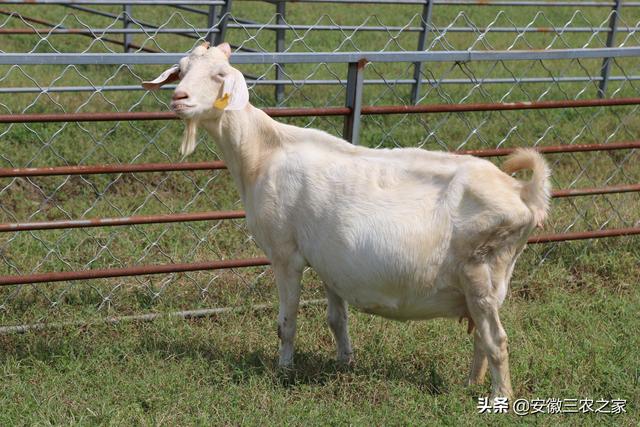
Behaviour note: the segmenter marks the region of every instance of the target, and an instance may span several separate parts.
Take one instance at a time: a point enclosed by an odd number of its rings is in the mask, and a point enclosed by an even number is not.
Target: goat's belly
[[[442,317],[458,317],[466,314],[466,304],[463,294],[455,285],[453,278],[440,270],[440,274],[432,275],[428,268],[414,270],[414,272],[392,272],[387,260],[379,260],[377,267],[363,265],[357,262],[351,263],[341,262],[335,258],[331,271],[314,268],[329,288],[352,306],[364,312],[398,320],[415,320]]]
[[[352,287],[347,290],[343,288],[335,291],[353,307],[363,312],[397,320],[419,320],[443,317],[459,317],[466,314],[466,303],[463,295],[455,289],[448,287],[425,295],[421,295],[413,290],[404,290],[407,292],[400,295],[394,295],[387,292],[377,292],[372,289],[356,289]],[[397,290],[403,286],[397,286]]]
[[[456,316],[460,311],[464,312],[464,300],[453,282],[453,268],[445,260],[449,245],[448,222],[442,222],[440,227],[425,226],[417,221],[411,222],[395,219],[384,221],[379,218],[372,218],[366,228],[359,224],[348,224],[342,233],[317,233],[305,241],[314,243],[300,246],[306,260],[320,276],[327,286],[353,306],[365,312],[397,319],[424,319],[438,317]]]

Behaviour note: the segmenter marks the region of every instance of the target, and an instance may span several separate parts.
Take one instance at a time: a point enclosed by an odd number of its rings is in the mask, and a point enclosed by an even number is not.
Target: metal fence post
[[[132,11],[132,6],[129,4],[125,4],[123,7],[123,28],[128,29],[131,21],[130,19]],[[125,32],[123,38],[124,53],[128,53],[131,42],[132,34]]]
[[[284,51],[285,43],[285,28],[278,28],[276,31],[276,52],[280,53]],[[278,1],[276,5],[277,18],[276,23],[279,25],[284,25],[285,21],[285,1]],[[276,104],[281,103],[284,98],[284,85],[280,84],[276,84],[275,89]],[[283,64],[276,64],[276,80],[280,80],[284,79]]]
[[[207,36],[207,40],[211,43],[215,43],[215,35],[213,30],[217,23],[218,22],[217,5],[210,5],[207,16],[207,28],[210,30]]]
[[[343,138],[355,145],[359,144],[360,123],[362,103],[362,96],[364,76],[364,70],[367,60],[361,59],[361,61],[349,63],[348,68],[346,95],[346,106],[350,109],[350,113],[345,117],[343,134]]]
[[[622,0],[615,0],[609,24],[609,30],[607,40],[607,47],[612,48],[614,44],[617,31],[617,24],[622,4]],[[606,92],[612,59],[611,57],[604,57],[601,69],[601,79],[598,91],[598,97],[602,98],[606,97]]]
[[[231,8],[232,0],[227,0],[222,8],[220,16],[218,22],[218,31],[215,37],[215,46],[223,42],[226,34],[227,24]]]
[[[430,31],[432,11],[433,0],[425,0],[427,1],[423,8],[421,20],[422,28],[419,37],[417,50],[422,51],[425,49],[426,41],[429,30]],[[413,77],[415,82],[412,87],[411,99],[411,103],[415,105],[418,102],[421,85],[422,63],[417,61],[414,65],[414,73]]]

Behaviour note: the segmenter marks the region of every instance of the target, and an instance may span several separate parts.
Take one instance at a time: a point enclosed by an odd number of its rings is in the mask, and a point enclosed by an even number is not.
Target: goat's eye
[[[227,75],[227,73],[223,72],[218,72],[220,73],[216,73],[214,76],[215,79],[224,79]]]

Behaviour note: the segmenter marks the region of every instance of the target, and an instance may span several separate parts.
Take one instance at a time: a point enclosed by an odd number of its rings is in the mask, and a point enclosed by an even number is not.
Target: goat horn
[[[210,47],[210,42],[208,41],[206,41],[201,44],[201,47],[205,47],[207,49],[211,48]]]

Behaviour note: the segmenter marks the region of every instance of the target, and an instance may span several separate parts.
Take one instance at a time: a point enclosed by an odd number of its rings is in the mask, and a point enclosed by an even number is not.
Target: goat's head
[[[187,56],[182,58],[179,63],[166,70],[154,80],[142,82],[144,89],[155,90],[165,84],[176,81],[180,81],[173,94],[171,104],[172,110],[185,121],[187,126],[181,148],[182,155],[189,155],[195,148],[195,144],[197,124],[199,120],[207,117],[212,118],[219,117],[224,111],[245,109],[249,102],[249,96],[247,86],[242,73],[229,64],[231,49],[228,43],[223,43],[215,47],[210,47],[206,42],[196,48]]]

